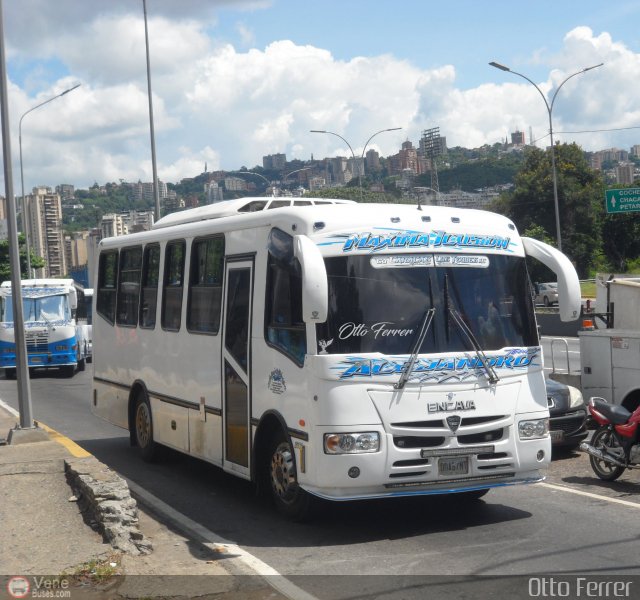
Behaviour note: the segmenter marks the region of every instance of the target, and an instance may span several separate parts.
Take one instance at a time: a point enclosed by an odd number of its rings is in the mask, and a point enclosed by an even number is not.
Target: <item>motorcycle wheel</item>
[[[591,455],[589,456],[592,469],[599,478],[605,481],[613,481],[619,478],[626,468],[613,465],[605,461]],[[608,448],[621,446],[618,441],[609,428],[604,427],[597,430],[594,434],[591,443],[594,447],[605,452]]]

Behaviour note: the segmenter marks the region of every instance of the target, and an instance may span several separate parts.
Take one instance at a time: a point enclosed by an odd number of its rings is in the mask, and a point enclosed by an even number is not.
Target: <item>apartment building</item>
[[[48,187],[40,186],[33,188],[33,193],[26,198],[28,217],[27,221],[31,246],[36,254],[43,257],[45,261],[45,267],[36,272],[37,277],[61,277],[66,275],[67,270],[64,239],[62,229],[62,212],[60,196]]]
[[[283,170],[286,165],[286,154],[279,153],[277,154],[263,156],[263,168],[269,170]]]
[[[101,221],[100,228],[102,238],[125,235],[129,233],[128,227],[123,215],[112,213],[103,216]]]
[[[88,260],[87,247],[89,236],[89,232],[87,231],[65,235],[64,238],[67,269],[69,270],[86,265]]]

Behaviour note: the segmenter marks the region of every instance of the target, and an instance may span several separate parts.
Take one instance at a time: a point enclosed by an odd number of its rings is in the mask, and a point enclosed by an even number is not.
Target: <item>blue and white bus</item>
[[[62,370],[67,376],[72,377],[76,370],[84,370],[88,345],[86,338],[86,328],[77,327],[75,312],[78,306],[78,295],[82,298],[83,290],[71,279],[29,279],[21,281],[25,335],[29,368],[56,368]],[[7,280],[0,285],[0,367],[5,369],[5,377],[9,379],[15,378],[17,366],[14,327],[14,317],[11,282]]]
[[[551,457],[548,411],[541,350],[525,256],[535,256],[557,273],[561,319],[577,319],[580,311],[580,287],[570,259],[548,245],[519,235],[511,220],[490,212],[431,206],[341,203],[306,197],[298,200],[261,198],[234,200],[167,215],[149,231],[101,240],[95,290],[93,412],[128,431],[145,459],[153,459],[160,444],[203,459],[269,490],[280,512],[297,519],[305,515],[314,496],[334,501],[454,493],[473,500],[494,487],[540,481]]]

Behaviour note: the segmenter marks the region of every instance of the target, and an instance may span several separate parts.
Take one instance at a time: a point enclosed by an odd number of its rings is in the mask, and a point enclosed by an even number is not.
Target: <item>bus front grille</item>
[[[30,352],[47,352],[49,344],[49,336],[48,331],[36,332],[31,332],[27,331],[25,336],[27,351]]]

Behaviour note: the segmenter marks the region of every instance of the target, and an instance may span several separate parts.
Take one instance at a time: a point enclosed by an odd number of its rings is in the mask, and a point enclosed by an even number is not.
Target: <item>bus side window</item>
[[[194,332],[218,334],[220,323],[224,251],[224,236],[217,236],[211,238],[195,240],[192,245],[190,263],[189,292],[187,314],[187,330]]]
[[[141,286],[141,294],[139,323],[141,328],[154,329],[156,321],[156,313],[159,276],[160,254],[160,246],[157,244],[151,244],[146,246],[144,250],[143,263]]]
[[[184,240],[175,240],[167,243],[165,250],[165,263],[163,285],[162,312],[162,327],[167,330],[172,331],[179,331],[181,324],[181,316],[184,281],[185,251],[185,244]]]
[[[104,251],[100,254],[99,263],[97,299],[97,312],[106,320],[113,325],[115,321],[116,309],[117,276],[118,272],[118,250]]]
[[[293,256],[293,238],[280,230],[274,229],[271,233],[269,243],[267,282],[265,303],[266,307],[266,337],[269,344],[281,350],[299,365],[303,365],[306,349],[306,329],[302,317],[302,286],[301,269],[297,260]]]
[[[142,251],[141,247],[123,248],[120,254],[120,263],[118,283],[117,306],[117,313],[116,322],[120,325],[137,326],[138,322],[138,308],[140,293],[140,280],[142,257]]]

